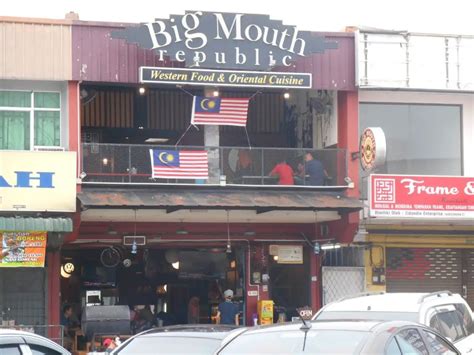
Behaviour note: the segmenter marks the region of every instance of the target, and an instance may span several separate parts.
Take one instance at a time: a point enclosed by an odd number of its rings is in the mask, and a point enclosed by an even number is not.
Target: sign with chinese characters
[[[374,175],[370,175],[369,190],[370,217],[389,218],[418,218],[422,219],[433,218],[444,218],[451,219],[474,218],[474,177],[430,176],[390,175]]]
[[[278,248],[278,255],[277,253],[278,258],[277,260],[278,264],[303,264],[303,247],[300,245],[279,245]]]
[[[168,84],[177,84],[219,86],[256,87],[306,89],[312,87],[312,75],[303,73],[279,72],[260,72],[217,70],[191,69],[158,67],[140,67],[140,82],[145,83]]]
[[[76,152],[42,152],[20,151],[0,151],[0,211],[37,211],[60,212],[76,212]]]
[[[386,154],[386,140],[384,132],[380,127],[371,127],[365,129],[360,138],[360,161],[362,169],[366,171],[371,171],[385,164]]]
[[[46,250],[47,236],[47,232],[1,232],[2,240],[2,247],[0,257],[0,267],[44,267]]]
[[[143,48],[155,50],[160,61],[170,60],[174,62],[182,63],[187,67],[247,69],[265,70],[275,67],[289,67],[293,65],[297,58],[302,58],[314,53],[323,53],[328,49],[336,49],[338,45],[334,42],[328,42],[323,36],[307,31],[300,31],[294,26],[285,25],[280,21],[270,19],[269,15],[191,11],[186,11],[185,15],[171,15],[169,19],[157,19],[153,22],[127,28],[112,32],[111,37],[125,40],[130,43],[136,43]]]

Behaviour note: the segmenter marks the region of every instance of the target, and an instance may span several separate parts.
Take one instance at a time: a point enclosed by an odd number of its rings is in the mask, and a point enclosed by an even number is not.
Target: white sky
[[[287,25],[297,25],[299,30],[328,31],[341,31],[347,26],[364,26],[415,32],[426,32],[474,35],[474,1],[469,0],[323,0],[129,0],[12,0],[0,0],[0,16],[40,17],[47,18],[63,18],[66,12],[73,11],[78,12],[81,20],[124,22],[151,22],[155,17],[166,18],[171,14],[181,14],[186,10],[220,11],[268,14],[275,20],[281,20]]]

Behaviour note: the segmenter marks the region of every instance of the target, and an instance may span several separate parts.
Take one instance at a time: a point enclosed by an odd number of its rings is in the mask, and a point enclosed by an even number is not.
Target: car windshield
[[[196,337],[174,336],[144,336],[142,337],[138,337],[123,346],[122,348],[118,349],[117,354],[124,355],[156,355],[157,353],[162,354],[211,354],[218,349],[221,343],[221,339],[213,338]]]
[[[392,320],[409,321],[418,322],[418,313],[414,312],[393,312],[371,311],[324,311],[319,314],[314,320],[382,320],[387,321]]]
[[[364,344],[369,333],[361,331],[333,330],[310,330],[307,334],[306,344],[303,351],[305,333],[301,330],[297,329],[295,330],[287,330],[258,333],[242,334],[229,343],[219,354],[225,355],[230,354],[319,354],[356,354]]]

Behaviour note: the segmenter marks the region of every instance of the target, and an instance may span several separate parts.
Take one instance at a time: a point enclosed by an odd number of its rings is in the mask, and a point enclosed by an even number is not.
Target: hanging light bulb
[[[227,242],[226,253],[228,254],[232,253],[230,237],[230,233],[229,216],[229,212],[227,209]]]
[[[137,254],[137,244],[135,240],[134,240],[132,245],[131,254],[135,254],[133,255]]]
[[[172,267],[177,270],[179,270],[180,264],[180,262],[178,261],[174,263],[172,263]]]

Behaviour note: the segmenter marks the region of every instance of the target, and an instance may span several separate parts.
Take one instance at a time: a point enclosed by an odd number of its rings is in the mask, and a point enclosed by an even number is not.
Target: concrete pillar
[[[220,155],[219,149],[209,149],[209,176],[208,183],[219,183],[221,173],[220,169]],[[204,145],[207,147],[220,147],[220,137],[219,126],[203,125],[204,133]],[[204,95],[208,97],[212,97],[213,95],[214,88],[207,87],[204,91]]]

